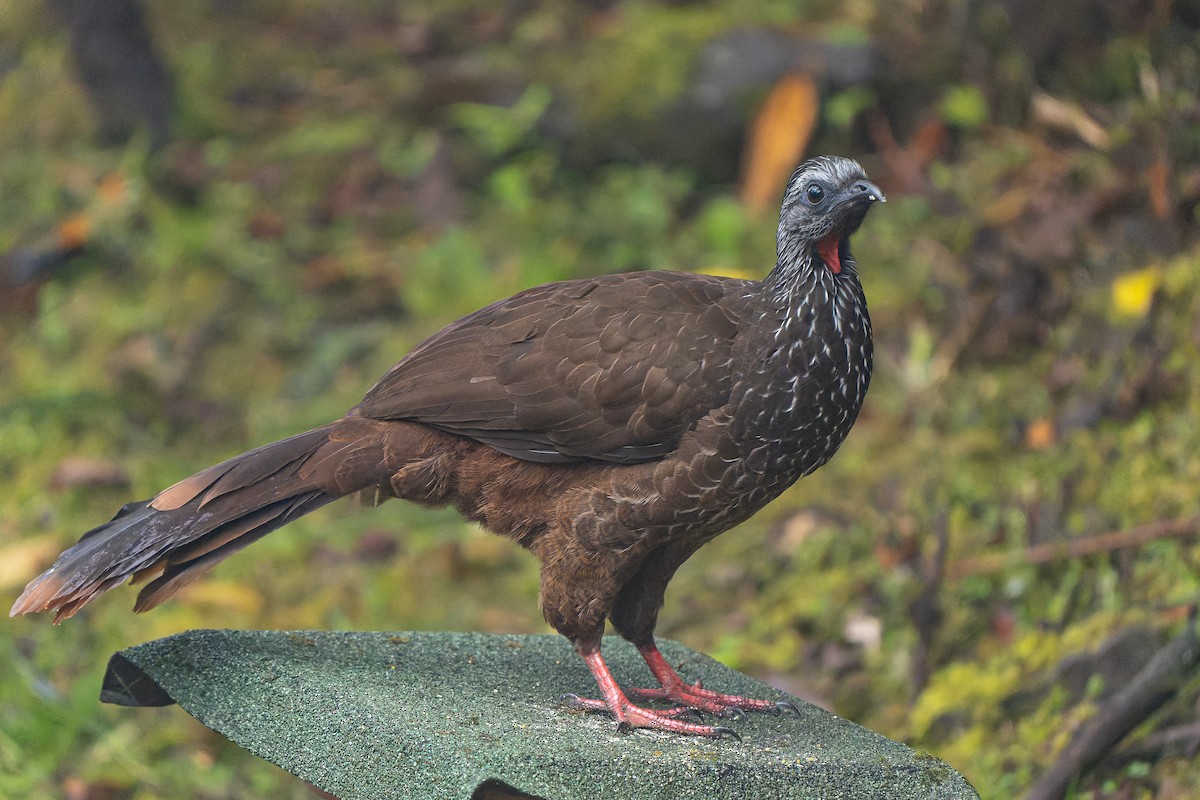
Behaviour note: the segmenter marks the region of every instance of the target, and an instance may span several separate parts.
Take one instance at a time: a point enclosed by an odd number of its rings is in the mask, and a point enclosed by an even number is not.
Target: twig
[[[930,560],[921,562],[918,569],[922,580],[921,590],[909,605],[909,612],[919,639],[914,649],[911,677],[913,696],[917,696],[926,686],[932,671],[930,662],[934,639],[944,617],[941,606],[940,594],[945,578],[949,536],[947,518],[944,511],[936,516],[933,526],[936,548]]]
[[[1032,787],[1026,800],[1060,800],[1075,777],[1102,758],[1112,747],[1178,691],[1200,661],[1200,641],[1197,636],[1194,610],[1186,628],[1155,655],[1127,686],[1113,695],[1079,731]]]
[[[1155,540],[1176,536],[1189,536],[1200,532],[1200,516],[1179,519],[1154,521],[1126,530],[1116,531],[1063,541],[1035,545],[1027,548],[1019,556],[1009,552],[988,553],[958,561],[951,565],[948,571],[950,579],[955,580],[970,576],[999,572],[1021,563],[1034,565],[1069,559],[1143,545]]]
[[[1156,731],[1135,742],[1129,744],[1112,753],[1105,761],[1106,768],[1110,763],[1117,766],[1133,761],[1156,761],[1166,756],[1178,754],[1191,759],[1200,748],[1200,721],[1194,721],[1189,723],[1173,726]]]

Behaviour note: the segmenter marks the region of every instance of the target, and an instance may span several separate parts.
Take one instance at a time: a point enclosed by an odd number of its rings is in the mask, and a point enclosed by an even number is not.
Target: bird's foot
[[[662,710],[645,708],[635,705],[622,695],[612,707],[607,701],[583,698],[573,694],[564,694],[559,698],[572,708],[589,712],[610,713],[618,722],[618,730],[625,732],[638,728],[657,730],[680,734],[717,738],[725,736],[740,740],[740,736],[730,728],[684,721],[680,718],[696,714],[693,708],[681,706]]]
[[[670,687],[654,688],[631,688],[626,690],[628,695],[641,700],[655,700],[674,703],[678,706],[695,709],[725,717],[740,717],[746,711],[779,714],[789,712],[799,714],[799,709],[792,703],[757,699],[736,695],[724,694],[704,689],[699,682],[691,685],[681,682]]]
[[[748,698],[743,696],[726,694],[704,689],[699,681],[694,684],[687,684],[665,659],[655,645],[651,644],[638,648],[655,677],[661,683],[661,688],[649,689],[628,689],[628,694],[639,699],[670,702],[721,716],[738,716],[745,711],[779,714],[791,712],[799,715],[799,708],[794,703]]]
[[[604,699],[600,700],[585,699],[573,694],[565,694],[560,698],[579,710],[609,713],[618,723],[618,730],[625,732],[638,728],[658,730],[679,734],[717,738],[725,736],[740,739],[734,730],[729,728],[685,721],[681,718],[693,714],[693,708],[679,707],[661,710],[649,709],[633,704],[617,684],[598,649],[580,654],[591,670]]]

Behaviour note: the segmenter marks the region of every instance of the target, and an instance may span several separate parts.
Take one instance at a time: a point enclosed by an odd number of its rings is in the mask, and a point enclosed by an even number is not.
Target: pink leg
[[[723,694],[703,689],[699,683],[687,684],[661,654],[655,644],[651,643],[638,649],[662,688],[656,689],[630,689],[629,694],[640,699],[663,700],[721,715],[739,711],[779,713],[786,711],[799,712],[795,705],[789,703],[755,699],[734,695]]]
[[[631,703],[616,682],[598,649],[590,653],[580,653],[595,678],[604,700],[583,699],[573,695],[563,695],[574,707],[594,711],[607,711],[618,721],[620,729],[647,728],[689,735],[716,737],[726,735],[738,738],[735,732],[728,728],[698,724],[681,721],[678,717],[689,712],[685,707],[660,711],[643,708]]]

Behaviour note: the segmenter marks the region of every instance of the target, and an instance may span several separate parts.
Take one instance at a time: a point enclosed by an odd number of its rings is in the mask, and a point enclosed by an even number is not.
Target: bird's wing
[[[530,289],[464,317],[422,343],[380,380],[351,413],[378,419],[410,419],[481,442],[520,459],[552,463],[585,460],[632,464],[664,457],[699,419],[727,401],[730,392],[731,350],[751,295],[752,282],[674,272],[646,272],[554,283]]]

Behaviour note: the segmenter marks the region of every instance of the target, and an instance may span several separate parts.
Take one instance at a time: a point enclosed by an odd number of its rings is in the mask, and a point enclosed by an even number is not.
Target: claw
[[[732,738],[741,743],[742,740],[739,734],[731,728],[718,726],[713,728],[714,734],[717,738],[727,736]]]
[[[796,704],[789,701],[780,701],[775,703],[776,713],[782,714],[787,712],[791,712],[797,716],[801,715],[800,710]]]
[[[592,712],[604,712],[608,711],[606,704],[600,701],[585,699],[573,693],[565,693],[559,696],[559,702],[565,705],[570,709],[575,711]]]
[[[738,720],[745,719],[746,715],[742,709],[736,706],[729,706],[720,712],[719,716],[733,720]]]

